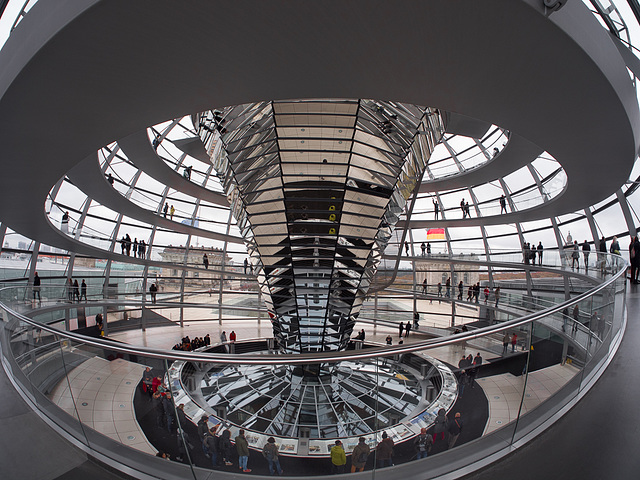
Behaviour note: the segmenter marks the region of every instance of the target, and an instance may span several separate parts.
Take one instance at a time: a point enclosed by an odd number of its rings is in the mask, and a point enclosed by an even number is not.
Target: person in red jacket
[[[236,335],[235,331],[232,331],[229,336],[229,341],[231,342],[235,342],[236,340]]]

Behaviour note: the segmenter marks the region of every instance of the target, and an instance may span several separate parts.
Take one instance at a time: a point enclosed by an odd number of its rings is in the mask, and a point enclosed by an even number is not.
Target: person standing
[[[229,336],[229,341],[231,342],[235,342],[237,338],[235,331],[232,331]]]
[[[460,412],[457,412],[453,420],[449,422],[448,433],[449,431],[448,448],[449,449],[453,448],[461,432],[463,427],[463,423],[462,421]]]
[[[574,307],[573,312],[573,317],[574,321],[572,327],[572,336],[576,333],[578,329],[578,325],[580,316],[579,311],[579,307],[577,303]]]
[[[381,441],[378,445],[376,449],[376,455],[378,462],[378,468],[387,467],[392,465],[392,461],[394,444],[393,440],[389,438],[386,432],[383,432]]]
[[[437,287],[437,295],[438,297],[442,297],[442,286],[441,282],[438,282]],[[441,303],[441,300],[439,300],[439,303]]]
[[[358,444],[354,448],[352,452],[351,461],[351,473],[360,472],[364,470],[368,457],[370,453],[370,447],[367,445],[365,437],[360,436]]]
[[[249,454],[248,443],[245,436],[245,432],[243,429],[239,429],[239,433],[235,438],[235,442],[237,453],[238,453],[239,467],[245,474],[251,472],[251,469],[248,468],[248,462]]]
[[[434,421],[434,425],[433,442],[437,441],[438,434],[441,434],[441,439],[444,440],[445,436],[445,432],[447,429],[447,424],[448,422],[446,416],[446,411],[444,408],[440,408]]]
[[[61,230],[64,234],[68,234],[69,214],[68,210],[67,212],[66,210],[63,214],[61,222]]]
[[[606,269],[606,265],[607,251],[606,240],[603,235],[599,242],[599,249],[598,262],[600,266],[601,274],[605,275]]]
[[[406,240],[404,243],[406,255],[409,256],[409,244]]]
[[[132,245],[133,257],[136,258],[137,258],[138,254],[138,249],[139,245],[138,244],[137,237],[135,237]]]
[[[175,209],[173,205],[172,204],[169,211],[170,215],[170,219],[173,220],[173,216],[174,216],[176,210]]]
[[[231,433],[229,429],[225,429],[222,434],[220,441],[220,447],[219,452],[222,456],[222,461],[223,459],[225,465],[230,466],[234,464],[230,461],[231,455],[231,442],[230,438]]]
[[[430,256],[431,254],[431,247],[430,242],[427,242],[426,246],[427,256]]]
[[[495,308],[499,307],[498,306],[500,295],[500,286],[496,287],[494,291],[495,303]]]
[[[511,338],[512,352],[513,353],[515,353],[515,351],[517,344],[517,334],[514,332]]]
[[[504,211],[504,213],[507,213],[506,204],[506,199],[504,194],[502,194],[500,198],[501,215]]]
[[[82,282],[80,288],[81,288],[81,292],[79,300],[80,301],[81,301],[83,297],[86,303],[88,301],[87,296],[87,284],[85,283],[85,279],[82,279]]]
[[[405,325],[405,338],[408,338],[411,330],[411,324],[408,320]]]
[[[537,247],[538,261],[538,265],[541,266],[542,266],[543,254],[543,246],[541,242],[540,241]]]
[[[422,294],[427,294],[427,288],[428,286],[427,279],[426,277],[423,281],[422,286]]]
[[[459,291],[457,298],[458,300],[462,301],[463,297],[464,288],[463,281],[461,280],[458,285],[458,293]]]
[[[165,219],[167,217],[168,209],[169,209],[168,202],[165,202],[165,204],[163,208],[163,213]]]
[[[464,198],[463,198],[460,203],[460,207],[462,211],[463,217],[462,217],[463,219],[466,218],[466,209],[465,202]]]
[[[400,322],[398,328],[398,329],[399,338],[402,338],[404,329],[404,325],[403,322]]]
[[[588,260],[591,248],[587,240],[586,239],[582,245],[582,250],[584,262],[585,270],[588,271],[588,265],[589,267]]]
[[[341,474],[345,473],[346,459],[346,455],[344,449],[340,440],[336,440],[335,445],[331,448],[330,453],[331,460],[332,466],[332,474]]]
[[[427,429],[423,427],[420,433],[414,441],[414,447],[416,451],[416,459],[426,458],[433,444],[433,440],[431,436],[427,434]]]
[[[508,333],[509,332],[505,332],[502,342],[503,344],[503,348],[502,355],[506,355],[508,352],[508,346],[511,341],[511,339]]]
[[[214,468],[218,466],[219,437],[217,436],[217,432],[218,424],[209,430],[208,434],[205,435],[203,442],[203,447],[208,454],[211,458],[212,467]]]
[[[610,253],[617,255],[620,255],[620,248],[619,243],[616,236],[614,236],[610,247]]]
[[[41,302],[41,280],[38,274],[38,272],[35,272],[34,276],[33,285],[33,300],[35,301],[37,295],[38,301],[39,302]]]
[[[424,257],[426,253],[426,244],[423,242],[421,245],[422,256]]]
[[[433,199],[432,202],[434,206],[434,219],[437,220],[438,220],[439,212],[439,203],[435,200],[437,199]]]
[[[640,241],[637,236],[635,236],[632,251],[636,253],[630,259],[632,267],[632,272],[633,272],[635,265],[635,275],[632,273],[631,282],[638,285],[638,279],[640,272]]]
[[[224,332],[223,330],[219,337],[221,343],[225,343],[227,342],[227,338],[225,330]]]
[[[203,264],[206,270],[207,268],[208,270],[209,262],[208,257],[206,253],[204,253],[203,256]]]
[[[125,236],[125,244],[126,254],[127,256],[131,256],[131,252],[132,242],[130,237],[128,233]]]
[[[278,475],[284,474],[279,461],[279,454],[277,444],[276,446],[274,437],[269,437],[266,444],[264,446],[262,451],[263,457],[267,460],[270,474],[274,476],[274,470],[277,471]]]
[[[445,287],[446,291],[445,296],[448,298],[450,298],[451,284],[450,278],[447,278],[446,282],[445,283]]]

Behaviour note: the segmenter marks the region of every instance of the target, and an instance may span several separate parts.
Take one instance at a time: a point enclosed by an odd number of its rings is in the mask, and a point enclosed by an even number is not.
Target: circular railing
[[[30,299],[13,305],[35,309],[25,312],[37,319],[38,312],[57,311],[56,318],[65,318],[67,329],[80,319],[78,312],[106,311],[118,306],[132,309],[185,307],[169,295],[153,306],[131,293],[126,300],[103,298],[94,290],[92,300],[81,305],[60,299],[37,307],[27,286],[2,290],[2,348],[4,363],[21,394],[78,445],[109,464],[161,478],[185,477],[190,470],[196,478],[213,468],[235,476],[239,466],[235,445],[231,453],[220,447],[215,464],[205,453],[197,426],[218,427],[217,436],[228,430],[233,441],[243,428],[249,447],[249,467],[255,473],[269,474],[268,463],[260,453],[273,436],[286,476],[328,475],[333,468],[331,450],[339,439],[349,467],[360,464],[353,453],[361,435],[369,448],[364,476],[385,467],[385,476],[441,476],[502,455],[537,434],[560,411],[583,395],[614,353],[624,326],[624,259],[606,255],[606,269],[580,275],[569,270],[545,268],[512,264],[513,270],[536,280],[532,289],[513,281],[498,303],[490,296],[486,305],[481,293],[478,303],[422,293],[417,281],[407,289],[395,284],[384,297],[390,302],[417,303],[423,316],[434,300],[458,311],[466,307],[468,331],[450,335],[453,328],[427,326],[424,318],[416,333],[422,339],[397,345],[397,317],[379,320],[374,309],[363,308],[362,327],[369,331],[367,340],[353,342],[353,349],[338,353],[280,354],[273,339],[262,330],[257,339],[219,344],[217,335],[207,351],[183,352],[129,345],[103,338],[91,338],[28,318],[7,305],[11,299]],[[415,445],[423,427],[434,442],[424,459],[417,460]],[[160,394],[150,399],[141,383],[147,366]],[[394,441],[394,467],[388,469],[383,434]],[[462,354],[483,357],[483,363],[460,364]],[[448,422],[443,435],[436,419],[441,408]],[[564,289],[551,293],[554,285],[564,285],[564,277],[570,286],[569,300]],[[458,270],[474,261],[453,259],[452,268]],[[480,327],[471,320],[487,318],[498,323]],[[230,315],[223,315],[222,327],[238,325]],[[160,449],[169,455],[171,463],[152,457]],[[419,398],[418,404],[402,404],[407,395]],[[457,412],[464,425],[461,434],[455,429]],[[391,335],[394,345],[384,345],[384,335]],[[490,264],[505,269],[508,262]],[[546,285],[536,275],[545,272]],[[334,459],[341,456],[340,447],[334,450]],[[358,432],[358,421],[368,426]]]

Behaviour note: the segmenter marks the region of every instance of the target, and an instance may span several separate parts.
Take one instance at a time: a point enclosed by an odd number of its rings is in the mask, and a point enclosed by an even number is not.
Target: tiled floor
[[[70,381],[81,420],[100,432],[135,448],[151,453],[155,452],[138,427],[132,407],[134,390],[141,377],[145,366],[118,359],[111,362],[96,357],[85,362],[70,373]],[[191,338],[209,333],[213,343],[218,343],[220,331],[226,331],[227,335],[233,330],[240,340],[251,338],[272,336],[270,321],[265,317],[260,322],[226,316],[221,324],[216,320],[211,320],[212,312],[205,309],[186,308],[184,327],[177,324],[176,311],[158,309],[157,313],[175,321],[175,325],[149,328],[145,331],[131,330],[110,334],[111,338],[131,344],[164,349],[169,349],[188,334]],[[477,379],[489,401],[489,418],[483,433],[489,433],[514,420],[519,410],[525,377],[503,374]],[[579,370],[569,365],[557,365],[529,374],[523,412],[534,408],[565,384]],[[477,347],[448,346],[430,350],[429,354],[456,367],[462,355],[474,354],[478,351]],[[364,328],[367,333],[367,341],[383,343],[388,334],[392,336],[395,345],[399,340],[397,328],[357,323],[354,332]],[[53,400],[64,409],[75,416],[75,410],[68,386],[65,382],[57,386],[52,395]],[[419,332],[412,332],[409,338],[403,338],[405,345],[427,338]],[[497,357],[493,352],[481,351],[485,361]]]
[[[50,396],[51,400],[68,413],[81,420],[87,426],[121,443],[151,454],[156,452],[141,430],[136,419],[133,404],[135,389],[142,376],[145,366],[118,359],[110,361],[97,357],[88,359],[69,373],[68,380],[64,380],[55,387]]]
[[[509,373],[492,376],[477,379],[478,383],[483,389],[489,401],[489,418],[483,434],[490,433],[516,419],[519,412],[525,381],[525,376],[515,376]],[[528,375],[525,396],[522,406],[522,414],[536,407],[558,390],[580,371],[569,364],[557,365],[532,372]]]

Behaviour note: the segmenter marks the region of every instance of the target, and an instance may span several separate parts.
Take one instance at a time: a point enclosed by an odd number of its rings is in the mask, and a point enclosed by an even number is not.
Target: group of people
[[[83,298],[85,302],[88,301],[87,296],[87,285],[84,278],[79,286],[77,279],[73,280],[70,277],[67,282],[66,288],[67,296],[69,302],[80,302]]]
[[[398,326],[399,336],[401,338],[406,337],[404,338],[408,338],[410,334],[412,326],[410,322],[408,320],[406,323],[400,322]]]
[[[136,237],[133,241],[132,241],[128,233],[120,240],[122,256],[123,255],[131,256],[131,253],[133,253],[133,257],[142,258],[146,258],[147,243],[143,240],[138,241]]]
[[[165,204],[163,208],[163,214],[164,218],[167,218],[168,213],[170,215],[170,219],[173,220],[173,217],[175,213],[175,209],[173,203],[169,208],[168,202],[165,202]]]
[[[531,264],[536,265],[536,253],[537,255],[537,263],[540,267],[542,265],[543,257],[543,251],[544,249],[542,244],[540,241],[537,247],[535,245],[531,246],[529,242],[525,242],[523,245],[523,253],[524,263],[527,265]]]
[[[414,439],[413,444],[416,459],[426,458],[436,442],[445,440],[445,432],[448,433],[448,438],[446,448],[453,448],[463,429],[463,424],[461,413],[457,412],[452,419],[447,418],[445,409],[440,408],[431,428],[432,432],[428,433],[427,428],[421,428],[420,434]],[[394,440],[383,431],[381,439],[374,450],[378,468],[393,466],[394,448]],[[351,453],[351,473],[360,472],[364,470],[372,450],[366,441],[366,437],[360,436],[357,444]],[[346,472],[347,456],[341,441],[336,439],[334,446],[330,450],[332,474],[342,474]]]
[[[425,245],[424,241],[421,245],[421,247],[422,257],[431,255],[431,246],[429,242],[428,241]]]
[[[483,359],[479,351],[474,358],[472,354],[464,355],[458,363],[459,372],[458,385],[458,394],[460,398],[462,398],[465,387],[469,385],[473,388],[473,382],[477,377],[479,368],[483,363]]]
[[[469,217],[470,217],[470,207],[468,202],[465,203],[464,197],[460,203],[460,207],[462,211],[463,217],[462,216],[463,219]]]
[[[506,331],[502,339],[503,347],[502,355],[507,355],[508,351],[509,344],[511,344],[511,353],[515,353],[516,348],[517,344],[518,338],[517,334],[515,332],[511,335]]]
[[[202,347],[209,346],[211,342],[209,334],[207,334],[203,337],[194,337],[194,339],[190,339],[188,335],[182,338],[181,342],[174,345],[173,350],[192,351],[196,350]]]

